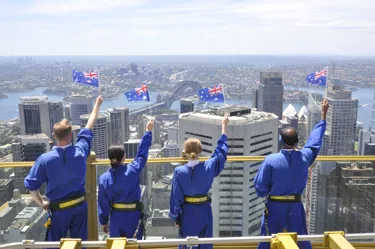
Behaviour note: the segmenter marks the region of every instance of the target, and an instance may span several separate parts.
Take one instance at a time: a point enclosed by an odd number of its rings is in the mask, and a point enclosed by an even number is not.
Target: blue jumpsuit
[[[38,190],[44,182],[47,184],[46,189],[46,195],[51,204],[57,202],[76,198],[85,195],[86,165],[86,161],[90,151],[91,143],[93,136],[92,130],[88,129],[81,129],[78,135],[76,144],[62,147],[56,146],[51,151],[41,155],[36,161],[24,181],[25,186],[28,190],[33,191]],[[52,211],[51,226],[48,235],[48,241],[58,241],[62,238],[66,238],[69,229],[71,238],[80,238],[83,240],[88,240],[87,221],[87,203],[85,202],[77,206],[63,210],[58,210]]]
[[[274,196],[286,196],[296,194],[302,195],[306,185],[308,173],[308,169],[315,160],[319,153],[326,126],[326,121],[322,120],[316,126],[312,132],[307,142],[302,150],[282,150],[278,153],[272,154],[265,158],[255,178],[255,189],[259,197]],[[266,205],[268,211],[268,215],[263,215],[261,230],[261,235],[268,235],[279,233],[285,230],[289,232],[296,232],[300,235],[307,235],[305,211],[302,202],[276,202],[268,199]],[[311,242],[297,242],[300,249],[311,249]],[[258,248],[265,249],[271,248],[269,243],[260,243]],[[268,234],[265,224],[265,219],[268,224]]]
[[[99,183],[98,206],[98,211],[99,221],[102,226],[108,224],[109,218],[110,215],[110,237],[123,237],[132,238],[135,232],[141,217],[141,211],[128,211],[128,212],[112,210],[111,203],[132,203],[140,201],[141,191],[139,181],[139,177],[146,164],[148,156],[148,152],[151,145],[152,133],[148,131],[143,137],[139,146],[135,160],[127,165],[120,165],[115,168],[111,168],[106,172],[100,176]],[[142,224],[136,236],[138,240],[142,239],[143,231],[143,224]]]
[[[184,203],[184,197],[186,196],[207,195],[212,185],[214,178],[218,176],[223,169],[226,161],[228,148],[226,135],[221,135],[216,148],[210,159],[205,162],[199,162],[194,166],[186,165],[177,167],[175,170],[172,182],[172,188],[170,200],[170,211],[169,216],[180,225],[180,235],[184,238],[188,236],[197,236],[203,238],[208,238],[213,236],[213,222],[211,204],[208,202],[201,204],[192,204]],[[212,245],[205,244],[207,245],[199,245],[198,248],[211,249]]]

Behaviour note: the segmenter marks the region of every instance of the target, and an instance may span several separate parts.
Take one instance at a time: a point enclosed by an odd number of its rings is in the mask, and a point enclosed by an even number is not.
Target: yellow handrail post
[[[336,231],[332,232],[325,232],[324,235],[324,247],[330,248],[333,249],[355,249],[344,237],[344,232],[340,231]]]
[[[297,233],[278,233],[275,238],[274,237],[271,241],[271,249],[298,249],[297,242]]]
[[[70,239],[61,239],[60,242],[60,248],[63,249],[81,249],[81,239],[72,239],[68,238]]]
[[[127,240],[126,238],[109,238],[107,239],[106,240],[107,244],[106,248],[109,249],[124,249],[126,248]]]
[[[96,167],[97,166],[92,163],[96,162],[96,156],[95,152],[91,152],[91,153],[88,158],[86,164],[86,191],[88,207],[88,240],[95,241],[99,240],[98,239],[98,228],[97,207],[97,201],[96,196],[97,190]]]

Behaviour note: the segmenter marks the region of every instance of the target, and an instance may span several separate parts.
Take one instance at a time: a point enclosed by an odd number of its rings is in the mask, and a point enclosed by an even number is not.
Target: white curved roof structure
[[[308,110],[304,104],[300,110],[298,114],[298,118],[301,118],[303,115],[306,119],[308,116]]]
[[[287,117],[294,116],[297,114],[296,110],[292,104],[289,104],[287,108],[283,111],[283,116]]]

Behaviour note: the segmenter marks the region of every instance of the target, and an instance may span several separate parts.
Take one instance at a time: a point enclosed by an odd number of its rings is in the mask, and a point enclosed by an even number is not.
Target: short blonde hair
[[[68,120],[66,119],[64,119],[54,125],[53,127],[53,131],[54,135],[57,140],[61,140],[67,138],[72,131],[72,127]]]
[[[202,146],[200,140],[196,138],[188,138],[184,143],[184,155],[188,157],[189,158],[193,159],[193,160],[197,158],[198,156],[202,151]]]

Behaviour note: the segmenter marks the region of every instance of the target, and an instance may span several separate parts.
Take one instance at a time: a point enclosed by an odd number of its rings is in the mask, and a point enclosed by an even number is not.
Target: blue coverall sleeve
[[[105,189],[102,182],[100,182],[99,185],[98,202],[97,200],[98,206],[98,213],[99,221],[101,225],[105,225],[108,224],[110,209],[111,211],[111,205],[110,201],[107,196],[105,192]]]
[[[217,146],[210,159],[206,165],[209,167],[213,167],[214,172],[214,176],[217,177],[221,172],[224,168],[227,157],[228,148],[227,141],[227,136],[224,134],[222,134],[219,139],[217,145]]]
[[[77,136],[77,138],[75,146],[80,149],[83,154],[85,158],[87,158],[89,154],[91,149],[91,145],[93,136],[93,131],[90,129],[84,128],[82,129],[81,129]]]
[[[47,181],[47,177],[46,166],[43,159],[42,160],[42,156],[40,156],[35,162],[31,169],[29,173],[24,180],[24,184],[26,188],[30,191],[35,191],[39,189],[40,189],[41,185]]]
[[[259,197],[263,197],[267,196],[271,187],[272,167],[269,161],[268,157],[266,157],[264,161],[262,163],[254,179],[254,184],[256,192],[258,196]]]
[[[149,147],[150,149],[152,138],[152,133],[149,131],[147,131],[142,138],[139,146],[137,154],[135,160],[129,165],[135,169],[138,174],[141,173],[146,164],[148,157]]]
[[[315,127],[311,133],[304,147],[301,151],[304,156],[309,163],[309,167],[312,164],[318,155],[322,144],[322,140],[326,129],[326,122],[325,120],[321,120]]]
[[[179,221],[182,211],[182,206],[184,202],[184,195],[182,190],[181,185],[178,180],[178,172],[176,171],[175,170],[174,175],[172,181],[172,187],[170,197],[170,209],[169,216],[175,221]]]

